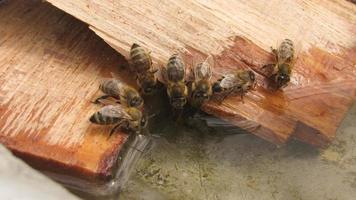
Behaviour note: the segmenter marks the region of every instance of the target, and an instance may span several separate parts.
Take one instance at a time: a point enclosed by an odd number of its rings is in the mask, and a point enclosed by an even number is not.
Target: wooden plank
[[[37,1],[14,0],[6,2],[0,6],[0,132],[0,142],[4,144],[19,156],[23,158],[33,166],[53,174],[67,176],[65,180],[73,179],[87,181],[93,186],[96,181],[105,184],[115,176],[117,160],[121,149],[127,139],[127,135],[120,133],[114,135],[108,140],[109,127],[105,128],[92,125],[88,120],[90,115],[100,108],[100,107],[89,102],[100,95],[98,88],[98,81],[104,77],[110,77],[110,72],[116,72],[119,66],[125,63],[125,59],[104,42],[83,23],[53,6]]]
[[[119,52],[126,56],[133,42],[139,43],[151,50],[155,63],[162,66],[172,53],[179,52],[185,55],[188,64],[210,54],[214,55],[216,62],[215,74],[242,68],[250,68],[259,74],[258,81],[260,85],[256,91],[248,94],[243,105],[237,98],[231,97],[220,106],[210,101],[202,108],[207,112],[227,120],[265,139],[278,144],[284,144],[291,136],[316,146],[322,146],[331,141],[340,123],[356,96],[356,66],[356,37],[356,6],[349,1],[307,0],[236,1],[198,0],[167,1],[151,0],[123,0],[119,1],[105,0],[87,0],[69,1],[47,0],[52,4],[89,24],[93,30]],[[281,92],[270,92],[266,86],[266,76],[261,70],[261,66],[271,61],[270,46],[276,46],[283,38],[290,38],[295,42],[298,50],[298,56],[291,84]]]

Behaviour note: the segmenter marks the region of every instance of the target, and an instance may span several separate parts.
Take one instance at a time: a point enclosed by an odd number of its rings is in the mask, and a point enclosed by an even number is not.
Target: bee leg
[[[276,49],[272,47],[270,47],[271,50],[273,54],[277,56],[278,54],[278,53],[277,49]]]
[[[128,62],[128,68],[130,72],[135,73],[135,70],[133,68],[133,63],[131,59],[129,59]]]
[[[104,95],[98,98],[94,101],[92,101],[92,103],[97,104],[101,104],[102,102],[100,101],[108,98],[112,96],[110,95]]]
[[[258,90],[256,89],[257,87],[257,82],[255,81],[250,89],[254,91]]]
[[[230,90],[226,92],[222,95],[222,98],[221,98],[219,103],[222,104],[223,101],[229,96],[233,93],[233,90]]]
[[[276,64],[265,64],[267,65],[263,65],[262,68],[262,69],[267,68],[275,67],[273,66]]]
[[[278,50],[272,47],[271,46],[271,50],[275,57],[275,60],[277,63],[278,59]]]
[[[189,80],[185,81],[185,84],[188,85],[193,83],[193,81],[191,80],[187,81]]]
[[[220,99],[220,103],[221,105],[223,101],[227,98],[228,94],[223,94],[221,98]]]
[[[241,96],[241,100],[244,105],[244,92],[242,92],[240,98]]]
[[[273,77],[278,71],[278,68],[276,72],[276,64],[267,64],[263,66],[262,69],[267,68],[269,69],[267,70],[265,70],[266,76],[269,78]]]
[[[115,102],[115,103],[120,104],[121,104],[120,98],[119,100],[118,98]]]
[[[122,128],[121,127],[123,123],[122,121],[120,122],[112,128],[110,132],[109,137],[110,138],[113,133],[115,133],[118,128]]]
[[[180,124],[182,122],[183,118],[182,119],[183,115],[183,109],[178,109],[180,110],[175,110],[175,112],[177,115],[176,114],[175,120],[176,124]]]
[[[159,71],[157,70],[159,69],[153,69],[152,71],[148,71],[153,74]]]

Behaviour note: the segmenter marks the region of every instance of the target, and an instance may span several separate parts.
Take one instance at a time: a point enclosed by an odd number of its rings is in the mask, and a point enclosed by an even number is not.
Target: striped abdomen
[[[294,56],[294,47],[293,42],[289,39],[285,39],[281,44],[278,50],[278,59],[279,63],[289,62],[292,61],[292,60]]]
[[[169,81],[175,82],[184,81],[185,77],[185,66],[182,59],[181,58],[178,54],[173,54],[175,55],[171,56],[168,62],[167,67],[167,77]]]
[[[132,70],[136,71],[137,72],[145,72],[151,69],[152,61],[150,56],[148,52],[143,48],[137,44],[134,43],[131,48],[130,53],[130,57]]]
[[[114,97],[118,97],[119,99],[120,93],[119,82],[117,80],[113,79],[107,79],[105,80],[104,80],[100,83],[99,88],[102,92],[106,94]]]
[[[96,124],[105,125],[115,124],[119,122],[120,118],[116,117],[109,116],[103,115],[100,111],[95,113],[90,117],[89,121]]]

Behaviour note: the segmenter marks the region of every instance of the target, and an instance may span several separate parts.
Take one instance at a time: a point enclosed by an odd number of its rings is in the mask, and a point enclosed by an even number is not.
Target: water
[[[243,131],[227,124],[220,120],[206,116],[200,116],[178,125],[170,120],[159,119],[154,128],[153,134],[161,137],[152,137],[153,145],[150,151],[146,152],[134,167],[129,179],[121,191],[120,199],[139,200],[179,199],[210,200],[220,199],[225,200],[243,199],[254,200],[274,199],[293,200],[308,199],[319,200],[352,200],[356,195],[356,107],[354,107],[338,131],[337,137],[331,146],[323,150],[319,150],[297,141],[292,141],[283,147],[278,147]]]

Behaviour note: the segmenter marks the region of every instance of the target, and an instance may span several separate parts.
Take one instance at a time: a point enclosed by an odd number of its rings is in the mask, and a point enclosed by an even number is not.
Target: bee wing
[[[209,66],[209,73],[211,77],[212,75],[212,70],[215,66],[215,61],[213,56],[209,54],[209,55],[204,62],[205,64],[206,62]]]
[[[239,85],[239,79],[233,74],[227,74],[227,76],[226,74],[222,80],[221,79],[220,86],[223,88],[231,88],[237,85],[238,83]]]
[[[181,80],[185,80],[186,76],[186,66],[185,61],[180,53],[174,53],[169,59],[169,61],[166,66],[167,66],[167,72],[168,80],[176,82],[177,81]]]
[[[193,70],[189,70],[189,74],[188,72],[185,79],[187,79],[184,81],[189,82],[194,82],[194,80],[196,80],[194,73],[193,74],[194,68]]]
[[[167,83],[168,79],[168,77],[167,70],[165,66],[161,66],[160,69],[161,67],[160,73],[161,71],[161,76],[163,80],[163,81]]]
[[[121,79],[119,75],[117,73],[111,72],[110,75],[111,73],[112,78],[117,79],[115,80],[120,80]]]
[[[194,60],[195,62],[194,58],[191,59],[189,58],[186,59],[185,74],[185,81],[188,82],[193,82],[194,80],[194,67],[195,65],[194,62],[195,64]],[[188,63],[187,60],[189,61],[189,65],[186,63]]]
[[[292,66],[294,66],[294,63],[295,65],[297,58],[298,60],[298,57],[306,44],[300,41],[305,41],[302,39],[300,40],[298,41],[300,42],[294,42],[294,56],[292,61],[291,62]]]
[[[301,38],[301,40],[297,38],[290,39],[286,38],[281,38],[277,40],[277,43],[275,47],[272,47],[277,50],[278,63],[292,62],[293,63],[296,57],[300,51],[302,47],[303,44],[301,42],[297,42],[296,44],[295,40],[299,41],[303,41]],[[284,45],[281,44],[283,43]]]
[[[118,104],[116,105],[109,105],[105,106],[98,111],[104,116],[116,118],[120,118],[125,119],[132,120],[132,117],[126,112],[124,107],[122,105]]]
[[[120,91],[123,91],[123,87],[126,87],[124,86],[128,87],[128,85],[122,81],[119,79],[121,79],[118,74],[111,72],[111,75],[116,82]]]
[[[195,79],[199,80],[203,79],[207,79],[209,80],[212,76],[212,68],[214,65],[214,60],[212,56],[210,55],[209,55],[204,62],[203,62],[199,64],[194,67],[194,73]]]

